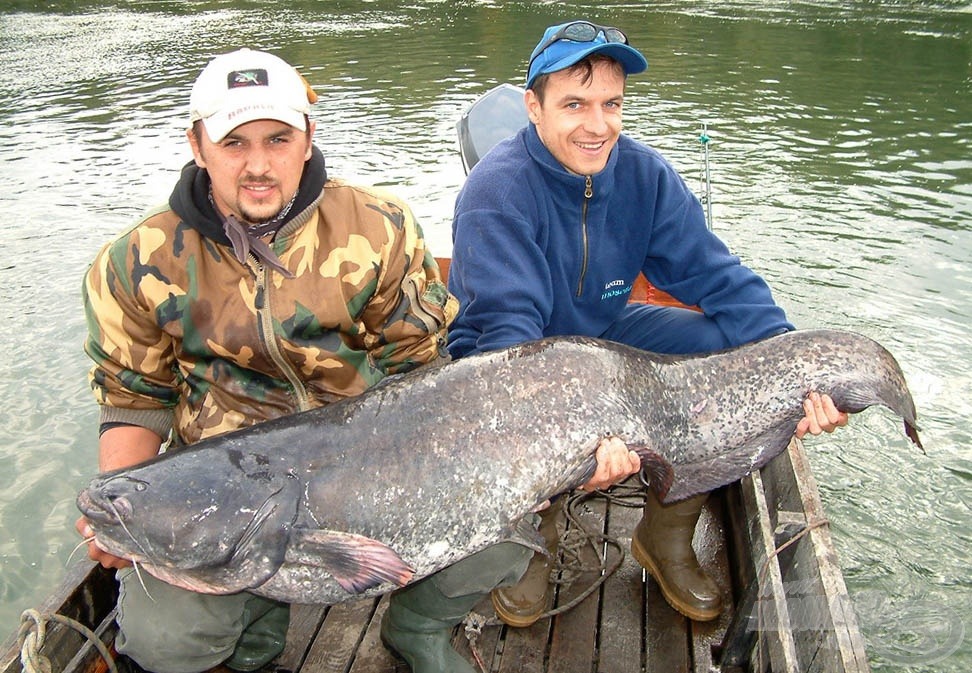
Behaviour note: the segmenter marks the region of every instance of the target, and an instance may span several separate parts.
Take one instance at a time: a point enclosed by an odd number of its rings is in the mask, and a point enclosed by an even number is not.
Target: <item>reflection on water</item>
[[[622,27],[649,58],[650,70],[628,83],[626,131],[664,151],[695,187],[701,164],[699,124],[708,123],[715,228],[749,264],[765,275],[796,325],[845,328],[873,336],[898,356],[914,390],[928,456],[913,452],[891,416],[875,410],[855,417],[849,430],[807,442],[847,578],[865,629],[875,670],[968,671],[972,666],[972,649],[962,629],[971,622],[969,565],[972,456],[965,419],[972,416],[968,315],[972,315],[972,151],[972,11],[960,2],[755,2],[573,3],[567,15],[557,3],[419,0],[406,6],[386,0],[366,2],[95,2],[16,0],[0,13],[0,200],[4,215],[0,285],[3,359],[0,364],[0,630],[13,632],[21,609],[35,606],[61,575],[73,544],[74,494],[95,469],[96,413],[85,379],[79,287],[83,270],[99,246],[144,208],[165,199],[189,153],[183,139],[190,82],[212,54],[245,45],[276,51],[299,66],[322,95],[314,113],[331,174],[391,187],[411,202],[438,255],[450,253],[450,208],[464,177],[456,146],[455,122],[474,97],[500,81],[521,84],[526,56],[545,25],[577,15]]]

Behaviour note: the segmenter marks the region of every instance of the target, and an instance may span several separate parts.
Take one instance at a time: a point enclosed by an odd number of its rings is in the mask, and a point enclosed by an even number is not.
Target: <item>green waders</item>
[[[533,553],[530,548],[511,542],[502,542],[462,560],[416,583],[393,593],[381,625],[381,636],[385,645],[402,657],[409,665],[414,673],[476,673],[472,665],[456,652],[451,644],[454,627],[461,622],[472,608],[495,587],[515,582],[522,576]]]

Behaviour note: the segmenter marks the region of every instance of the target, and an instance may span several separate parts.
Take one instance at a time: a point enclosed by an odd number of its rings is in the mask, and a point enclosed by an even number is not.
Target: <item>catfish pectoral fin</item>
[[[664,500],[670,489],[674,480],[674,471],[671,464],[666,458],[647,446],[636,444],[627,444],[628,448],[636,452],[641,460],[641,470],[648,485],[656,494],[660,500]]]
[[[323,568],[349,593],[359,593],[386,582],[400,587],[410,582],[414,575],[414,569],[404,562],[394,550],[379,541],[360,535],[329,530],[295,528],[291,535],[292,544],[287,553],[287,562]]]

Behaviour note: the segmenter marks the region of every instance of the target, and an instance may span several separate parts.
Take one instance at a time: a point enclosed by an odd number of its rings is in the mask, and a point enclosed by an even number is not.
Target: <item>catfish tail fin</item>
[[[652,449],[644,445],[634,444],[628,444],[628,448],[636,452],[641,460],[641,476],[644,483],[655,492],[659,499],[663,502],[674,481],[674,471],[669,461]]]

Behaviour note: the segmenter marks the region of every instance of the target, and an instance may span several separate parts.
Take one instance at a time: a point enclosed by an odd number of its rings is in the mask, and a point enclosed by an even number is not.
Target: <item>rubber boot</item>
[[[547,508],[539,512],[540,518],[539,530],[550,556],[537,552],[533,554],[525,573],[518,583],[511,586],[495,588],[491,593],[491,600],[497,615],[507,625],[520,628],[529,626],[536,622],[547,609],[551,595],[550,574],[557,551],[560,534],[557,523],[562,520],[564,498],[559,498]]]
[[[664,597],[675,610],[695,621],[709,621],[718,617],[722,610],[721,592],[716,584],[701,568],[692,545],[695,528],[708,494],[703,494],[669,505],[662,505],[649,488],[643,518],[636,527],[632,537],[631,551],[636,560],[655,578]]]
[[[383,643],[407,662],[413,673],[476,673],[472,665],[453,649],[451,642],[454,627],[460,623],[471,609],[497,585],[516,581],[524,572],[533,551],[516,543],[500,543],[466,558],[427,578],[393,593],[382,621],[380,633]]]
[[[250,623],[243,631],[231,657],[224,663],[231,670],[245,673],[259,670],[278,656],[285,647],[290,614],[290,605],[254,596],[247,604],[247,613],[244,617]]]

